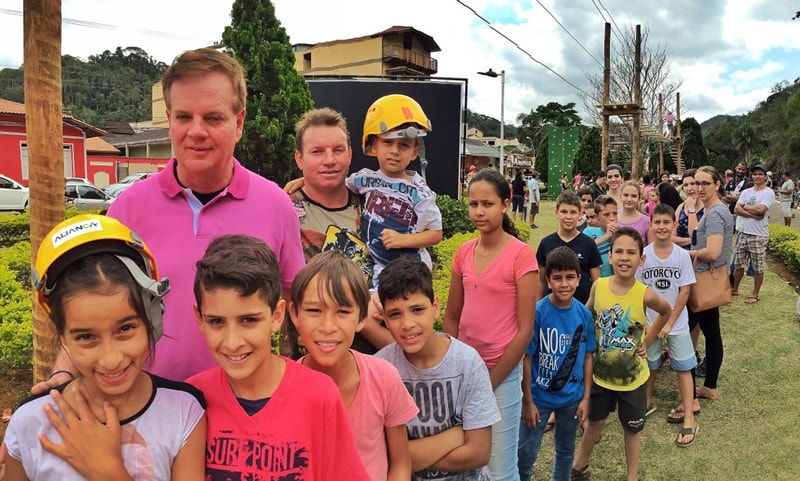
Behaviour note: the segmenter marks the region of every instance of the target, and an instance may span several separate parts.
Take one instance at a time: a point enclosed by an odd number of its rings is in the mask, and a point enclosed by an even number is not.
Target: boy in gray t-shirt
[[[500,420],[500,414],[495,402],[488,371],[483,361],[473,348],[445,334],[434,332],[434,323],[440,312],[438,297],[434,297],[431,272],[423,262],[409,257],[401,257],[389,263],[379,275],[378,295],[383,306],[386,324],[396,342],[379,351],[376,355],[390,362],[398,369],[401,378],[419,408],[419,415],[406,424],[412,461],[413,480],[467,480],[488,481],[492,479],[487,466],[491,452],[491,426]]]

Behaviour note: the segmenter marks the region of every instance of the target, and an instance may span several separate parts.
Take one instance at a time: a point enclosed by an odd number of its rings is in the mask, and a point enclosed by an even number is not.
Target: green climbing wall
[[[572,184],[574,163],[574,159],[579,147],[579,127],[560,127],[548,126],[548,197],[554,200],[561,191],[560,181],[565,172],[571,186]]]

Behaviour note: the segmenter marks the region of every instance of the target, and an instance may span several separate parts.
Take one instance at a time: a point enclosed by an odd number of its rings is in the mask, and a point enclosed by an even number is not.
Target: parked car
[[[140,180],[142,180],[154,174],[153,172],[141,172],[134,174],[128,175],[117,183],[110,184],[103,188],[104,192],[113,197],[117,197],[122,191],[129,187],[134,183]]]
[[[67,184],[79,184],[94,185],[92,182],[85,178],[73,177],[66,177],[66,180]]]
[[[78,210],[84,210],[107,209],[111,204],[114,198],[96,187],[91,185],[67,183],[65,190],[65,195],[68,206],[73,206]]]
[[[14,180],[4,175],[0,174],[0,210],[5,211],[15,211],[24,212],[28,206],[29,198],[29,189],[20,184]]]

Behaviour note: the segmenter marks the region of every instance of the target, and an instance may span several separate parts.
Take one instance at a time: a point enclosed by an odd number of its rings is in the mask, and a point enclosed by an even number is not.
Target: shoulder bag
[[[696,273],[696,284],[692,285],[687,303],[688,309],[692,312],[700,312],[727,304],[732,303],[731,288],[726,267],[715,268],[712,262],[708,271],[697,273],[697,259],[693,259],[693,267]]]

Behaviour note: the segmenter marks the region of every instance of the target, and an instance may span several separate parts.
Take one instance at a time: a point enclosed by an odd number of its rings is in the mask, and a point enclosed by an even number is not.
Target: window
[[[73,161],[74,157],[73,152],[73,144],[63,144],[63,150],[64,172],[65,177],[73,177]],[[20,142],[20,153],[22,177],[23,180],[29,180],[28,146],[26,142]]]

